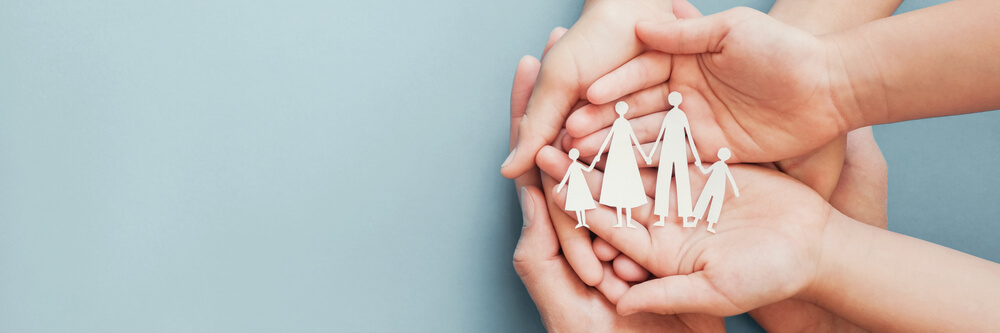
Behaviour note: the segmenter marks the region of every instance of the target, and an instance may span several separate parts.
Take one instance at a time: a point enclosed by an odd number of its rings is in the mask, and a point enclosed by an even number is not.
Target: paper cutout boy
[[[709,208],[707,219],[709,223],[707,230],[715,234],[714,224],[717,223],[723,204],[726,187],[725,187],[727,177],[732,186],[735,196],[739,198],[739,192],[728,166],[725,162],[731,157],[731,151],[727,148],[720,148],[717,155],[720,160],[706,169],[699,166],[699,168],[703,174],[707,174],[711,173],[694,209],[694,220],[691,227],[696,226],[700,218],[704,215],[706,208]]]

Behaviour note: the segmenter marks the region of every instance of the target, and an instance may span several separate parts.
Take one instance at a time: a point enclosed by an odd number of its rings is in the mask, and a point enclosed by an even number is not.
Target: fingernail
[[[530,226],[531,222],[531,216],[533,216],[533,201],[530,196],[525,186],[520,189],[520,198],[522,210],[523,218],[523,227],[526,228]]]
[[[502,168],[506,166],[510,163],[514,156],[516,151],[516,148],[514,148],[509,154],[508,156],[502,164],[501,167]]]

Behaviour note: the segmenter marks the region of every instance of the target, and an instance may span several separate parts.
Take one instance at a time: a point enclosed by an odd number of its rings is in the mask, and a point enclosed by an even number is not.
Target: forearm
[[[941,116],[978,112],[1000,108],[1000,61],[996,56],[1000,51],[1000,25],[995,24],[1000,17],[1000,2],[985,0],[964,0],[951,2],[876,21],[857,28],[824,37],[833,51],[831,55],[839,58],[832,71],[832,88],[845,109],[855,113],[845,117],[852,120],[854,127]]]
[[[1000,318],[994,315],[1000,304],[1000,265],[938,245],[863,224],[834,211],[824,234],[823,251],[820,268],[813,284],[801,297],[868,330],[881,331],[995,331],[1000,329]]]
[[[814,34],[821,34],[839,31],[861,25],[872,21],[890,16],[903,0],[815,0],[811,1],[793,0],[777,0],[768,14],[778,20],[790,25],[807,31]]]

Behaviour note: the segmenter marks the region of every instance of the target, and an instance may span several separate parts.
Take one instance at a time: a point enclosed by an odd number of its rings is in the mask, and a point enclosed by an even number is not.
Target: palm
[[[785,40],[771,40],[772,30],[788,28],[775,21],[743,22],[746,28],[735,29],[718,47],[726,52],[675,56],[669,87],[684,94],[684,109],[688,112],[697,141],[709,152],[728,145],[733,151],[736,158],[743,162],[768,162],[801,155],[835,138],[838,134],[837,114],[827,91],[825,57],[817,39],[807,34],[783,34]],[[765,47],[776,42],[794,46],[794,50]]]

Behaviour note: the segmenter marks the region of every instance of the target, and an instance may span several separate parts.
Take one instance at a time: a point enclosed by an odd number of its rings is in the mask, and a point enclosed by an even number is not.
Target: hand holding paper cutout
[[[730,169],[747,195],[737,200],[730,200],[721,211],[721,219],[727,222],[718,226],[717,235],[682,226],[678,223],[669,223],[662,227],[650,227],[659,219],[645,206],[637,209],[636,218],[643,228],[627,231],[610,227],[609,223],[616,218],[614,209],[603,207],[588,211],[590,230],[655,275],[668,277],[671,281],[683,278],[696,283],[669,290],[677,293],[665,296],[659,292],[653,292],[657,301],[667,298],[677,302],[696,299],[706,302],[691,308],[678,308],[676,312],[700,312],[715,315],[732,315],[791,297],[807,287],[818,261],[822,231],[831,209],[825,201],[809,188],[777,171],[749,165],[733,165]],[[562,172],[569,162],[565,154],[553,148],[544,148],[539,154],[538,165],[545,174]],[[692,190],[700,192],[707,179],[699,173],[692,173]],[[565,196],[551,192],[557,204],[565,201]],[[640,293],[650,291],[641,286],[653,282],[636,285]],[[596,170],[589,177],[600,178],[601,174]],[[543,184],[552,178],[543,175]],[[654,190],[648,185],[647,193]],[[672,277],[680,274],[689,276]]]
[[[636,31],[639,38],[654,50],[674,54],[670,64],[638,57],[594,83],[590,91],[618,91],[618,87],[645,77],[629,74],[630,68],[671,66],[669,88],[684,95],[684,108],[693,130],[694,141],[705,151],[714,151],[725,146],[733,150],[734,162],[772,162],[805,154],[838,137],[860,123],[854,108],[834,91],[834,86],[841,83],[830,73],[831,59],[827,45],[815,36],[779,22],[761,13],[743,7],[707,17],[653,24],[638,24]],[[634,118],[640,141],[651,142],[657,135],[652,126],[659,127],[660,123],[652,121],[641,126],[637,122],[642,118]],[[658,105],[643,106],[636,117],[667,108],[661,100]],[[593,145],[578,141],[574,145],[582,148]],[[648,95],[661,97],[664,92],[660,89]],[[589,156],[591,151],[580,150],[583,155]],[[568,128],[571,134],[580,131]]]

